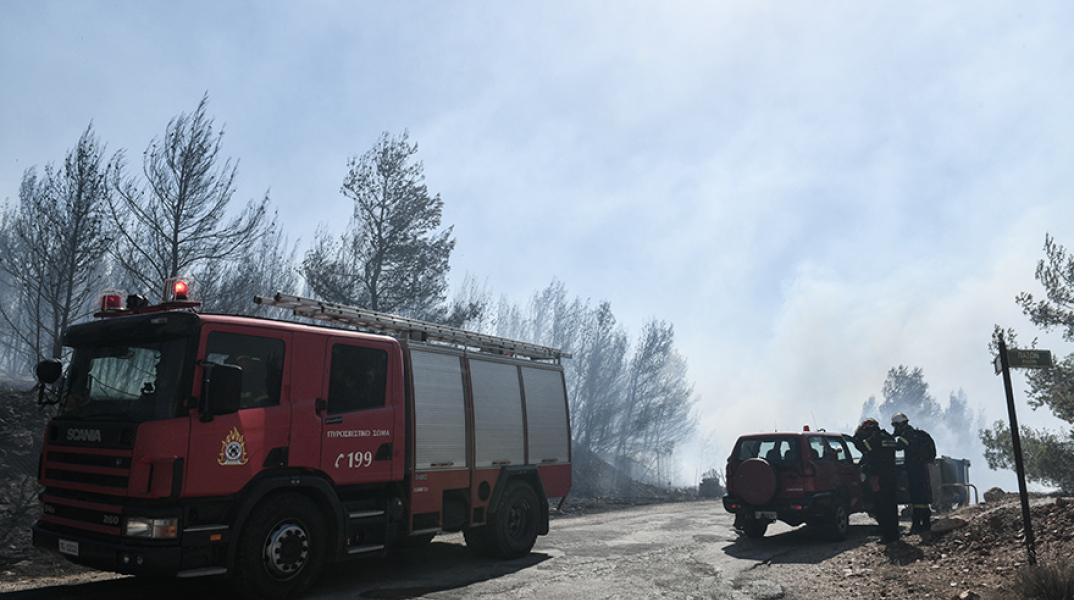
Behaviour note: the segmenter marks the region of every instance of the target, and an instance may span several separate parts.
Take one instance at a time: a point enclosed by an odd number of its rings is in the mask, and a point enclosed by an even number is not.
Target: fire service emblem
[[[243,465],[248,462],[248,458],[245,447],[244,438],[235,426],[222,443],[222,449],[218,460],[218,464],[223,465]]]

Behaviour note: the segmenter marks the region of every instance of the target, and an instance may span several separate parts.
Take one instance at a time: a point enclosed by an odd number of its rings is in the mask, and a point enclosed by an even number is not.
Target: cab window
[[[385,407],[388,356],[386,350],[342,344],[337,344],[332,347],[327,409],[329,414],[334,414]]]
[[[240,409],[275,406],[280,404],[285,344],[283,340],[222,331],[209,332],[206,354],[206,362],[239,366],[242,370],[242,391]]]
[[[850,456],[850,461],[854,464],[859,464],[862,457],[863,456],[860,450],[858,450],[852,440],[844,436],[845,445],[848,449]]]
[[[811,456],[813,460],[832,460],[833,458],[832,454],[824,437],[820,436],[809,436],[809,444]]]
[[[833,459],[845,464],[854,464],[842,440],[838,438],[831,437],[827,439],[829,450]]]

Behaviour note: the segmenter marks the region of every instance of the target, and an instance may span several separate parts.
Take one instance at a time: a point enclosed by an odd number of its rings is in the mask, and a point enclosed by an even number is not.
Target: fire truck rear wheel
[[[509,486],[501,500],[497,511],[490,514],[488,523],[485,527],[486,544],[490,553],[501,558],[517,558],[528,554],[534,546],[537,536],[539,513],[538,497],[531,486],[521,481],[516,481]]]
[[[326,551],[325,536],[326,526],[318,508],[310,498],[296,494],[289,494],[269,499],[256,507],[249,517],[238,544],[235,568],[235,587],[243,597],[282,600],[299,596],[312,587],[323,566]]]

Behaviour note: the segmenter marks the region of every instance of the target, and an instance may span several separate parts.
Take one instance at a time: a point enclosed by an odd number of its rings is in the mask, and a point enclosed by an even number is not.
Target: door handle
[[[322,412],[327,409],[327,402],[323,399],[318,398],[315,402],[315,411],[317,416],[320,417]]]

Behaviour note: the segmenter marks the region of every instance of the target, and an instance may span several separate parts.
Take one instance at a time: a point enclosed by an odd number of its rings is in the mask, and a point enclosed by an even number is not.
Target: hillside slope
[[[953,527],[949,532],[904,536],[900,542],[885,547],[874,536],[866,543],[836,555],[816,565],[779,565],[766,575],[782,582],[798,598],[876,599],[880,598],[990,600],[1017,598],[1013,588],[1014,575],[1027,564],[1020,503],[1017,494],[1007,494],[994,501],[962,508],[933,524]],[[1074,559],[1074,499],[1059,497],[1039,497],[1031,499],[1031,513],[1039,566]]]

